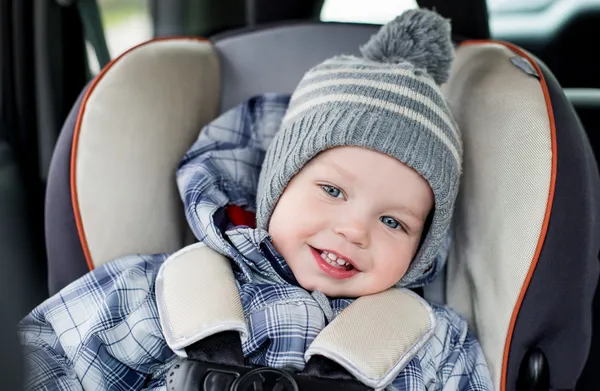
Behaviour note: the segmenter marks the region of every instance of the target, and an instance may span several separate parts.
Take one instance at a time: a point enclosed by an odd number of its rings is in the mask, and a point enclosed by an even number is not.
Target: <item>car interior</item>
[[[157,220],[167,223],[159,229],[136,232],[115,232],[115,217],[105,210],[121,211],[137,192],[160,188],[172,173],[168,171],[197,134],[197,126],[256,93],[292,90],[301,73],[336,51],[356,52],[358,44],[396,15],[379,2],[355,1],[358,11],[353,14],[343,4],[336,9],[332,0],[224,0],[127,0],[143,10],[146,33],[136,41],[132,39],[142,28],[138,25],[122,29],[123,44],[112,44],[110,27],[133,19],[131,10],[112,17],[105,12],[116,0],[9,0],[0,3],[0,244],[3,347],[0,370],[10,389],[19,389],[23,372],[17,340],[13,337],[15,323],[40,303],[88,271],[121,255],[136,252],[174,251],[193,241],[177,208],[175,189],[156,190]],[[513,346],[503,351],[519,359],[502,358],[496,380],[501,390],[596,390],[595,369],[600,367],[600,300],[598,290],[600,203],[597,158],[600,148],[600,73],[594,61],[593,39],[600,31],[600,0],[537,0],[522,4],[514,0],[420,0],[404,6],[432,8],[451,20],[453,37],[464,61],[456,68],[469,75],[492,75],[501,56],[530,58],[533,67],[514,62],[515,67],[547,85],[540,101],[552,108],[554,117],[550,120],[556,152],[548,175],[559,180],[549,188],[555,199],[552,215],[546,211],[539,218],[546,244],[537,257],[550,261],[533,263],[522,276],[527,281],[515,291],[522,311],[505,312],[513,329],[531,327],[538,333],[512,335]],[[138,138],[152,130],[152,142],[172,149],[162,160],[138,168],[137,179],[129,180],[132,171],[106,172],[104,163],[111,158],[127,166],[123,145],[140,145]],[[488,122],[461,110],[466,95],[480,93],[471,80],[461,82],[459,70],[447,88],[450,104],[467,129],[485,127]],[[525,132],[531,127],[511,128],[510,113],[516,106],[534,110],[523,101],[503,107],[472,108],[472,112],[496,110],[494,126],[506,132]],[[178,110],[156,110],[152,127],[145,116],[148,106],[158,107],[162,99],[145,99],[170,93],[185,97]],[[453,285],[445,290],[446,301],[480,292],[449,270]],[[501,308],[494,300],[468,309],[464,299],[456,299],[454,304],[472,317]],[[535,345],[550,333],[565,334],[562,342],[540,356]],[[120,195],[118,201],[100,200],[92,183],[101,177],[105,187]],[[126,218],[130,224],[138,224],[153,205],[142,202]],[[544,300],[557,284],[575,301]],[[571,309],[587,323],[575,326],[560,321]],[[469,198],[461,199],[463,225],[471,221]],[[534,210],[518,209],[523,226],[536,219]],[[554,277],[566,265],[580,273],[564,279]],[[532,146],[532,138],[512,134],[518,146]],[[562,348],[565,370],[559,376],[556,364]],[[471,163],[476,170],[494,172],[495,166]],[[137,130],[131,136],[121,133],[122,122]],[[82,167],[74,156],[74,146],[86,159]],[[514,84],[518,96],[528,96],[524,85]],[[569,357],[570,349],[583,353],[583,361]],[[503,145],[508,155],[515,146],[508,140]],[[126,235],[128,243],[114,243],[114,238]],[[480,327],[495,328],[484,321],[473,321]],[[549,190],[542,186],[540,192],[544,203]],[[219,61],[214,63],[207,51],[214,50]],[[555,328],[543,328],[549,320],[556,321]],[[187,90],[181,82],[181,75],[187,75]],[[155,146],[141,145],[141,154]],[[478,267],[468,264],[460,266],[470,270]],[[485,94],[496,93],[486,85]],[[474,133],[467,140],[479,140]],[[582,329],[584,337],[574,337]],[[575,377],[576,386],[567,385]]]

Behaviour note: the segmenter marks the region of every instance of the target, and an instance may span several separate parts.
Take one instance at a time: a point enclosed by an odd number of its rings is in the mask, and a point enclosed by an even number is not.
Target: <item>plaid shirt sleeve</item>
[[[479,344],[470,332],[466,332],[463,340],[453,346],[449,349],[447,359],[442,365],[438,374],[441,384],[443,384],[443,390],[483,391],[493,391],[493,386],[491,382],[491,377],[481,348]]]
[[[446,308],[432,305],[438,323],[434,335],[420,355],[420,365],[424,382],[431,386],[436,385],[432,389],[444,391],[456,390],[467,391],[490,391],[494,390],[488,366],[481,346],[469,329],[466,321],[456,313]],[[405,389],[400,386],[396,389]]]
[[[25,389],[40,391],[110,390],[121,391],[164,389],[164,373],[174,355],[162,337],[155,300],[154,285],[155,277],[164,259],[162,255],[149,256],[131,256],[122,258],[98,268],[75,281],[37,307],[19,323],[19,333],[24,350],[27,373]]]
[[[83,390],[83,387],[77,378],[73,367],[69,365],[67,358],[60,351],[52,346],[56,346],[56,336],[48,325],[39,324],[39,335],[35,338],[31,338],[29,344],[25,345],[24,353],[28,366],[28,371],[25,388],[27,390],[32,390],[55,391],[53,390],[76,391]]]

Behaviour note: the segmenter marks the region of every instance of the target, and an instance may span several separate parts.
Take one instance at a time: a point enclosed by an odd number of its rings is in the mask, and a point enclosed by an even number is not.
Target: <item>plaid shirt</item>
[[[250,335],[243,347],[245,358],[253,364],[298,370],[304,367],[304,352],[320,331],[353,300],[347,299],[330,299],[317,292],[309,293],[298,285],[286,263],[273,247],[266,232],[245,226],[235,226],[225,213],[227,205],[233,204],[254,211],[256,186],[264,153],[285,112],[289,99],[288,95],[268,94],[250,100],[227,112],[205,127],[192,147],[183,158],[177,172],[177,182],[185,207],[187,220],[197,239],[230,258],[239,284],[241,299]],[[159,322],[155,294],[155,277],[169,254],[125,256],[93,270],[41,304],[20,322],[19,328],[29,370],[27,390],[166,390],[165,375],[176,356],[166,343]],[[493,390],[481,347],[468,330],[466,322],[448,308],[432,305],[437,321],[436,333],[389,386],[389,390]],[[447,248],[440,252],[435,268],[443,266]]]

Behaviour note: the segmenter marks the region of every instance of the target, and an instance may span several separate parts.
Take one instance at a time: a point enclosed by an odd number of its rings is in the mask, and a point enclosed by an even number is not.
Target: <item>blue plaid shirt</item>
[[[182,159],[177,174],[177,183],[184,203],[187,220],[197,239],[230,258],[239,287],[249,333],[243,347],[245,358],[253,364],[298,370],[304,367],[304,352],[320,331],[341,311],[351,303],[351,299],[330,299],[317,292],[310,293],[299,286],[285,262],[272,245],[266,231],[232,225],[223,209],[231,203],[254,211],[256,185],[265,150],[277,129],[288,105],[289,95],[267,94],[249,100],[222,115],[204,128],[198,139]],[[28,366],[27,390],[147,390],[166,391],[165,375],[176,356],[166,343],[159,322],[155,293],[155,282],[158,271],[169,254],[138,255],[117,259],[86,274],[37,307],[20,322],[19,328]],[[447,308],[431,304],[438,323],[433,336],[388,388],[392,390],[493,390],[490,375],[480,346],[461,317]],[[448,242],[433,267],[438,271],[444,264]]]

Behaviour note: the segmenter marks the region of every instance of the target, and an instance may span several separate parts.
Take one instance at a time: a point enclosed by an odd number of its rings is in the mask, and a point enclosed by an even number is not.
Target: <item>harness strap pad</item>
[[[381,389],[389,385],[432,336],[436,325],[434,314],[427,302],[411,291],[406,289],[392,288],[380,293],[358,298],[338,315],[330,324],[323,329],[305,352],[305,362],[315,355],[320,355],[338,363],[357,379],[364,384],[375,389]]]
[[[196,243],[180,250],[169,257],[160,268],[156,282],[156,297],[160,322],[167,344],[178,356],[187,357],[185,348],[200,340],[223,331],[238,331],[243,342],[248,334],[238,288],[231,269],[230,261],[224,256],[211,249],[202,243]]]

